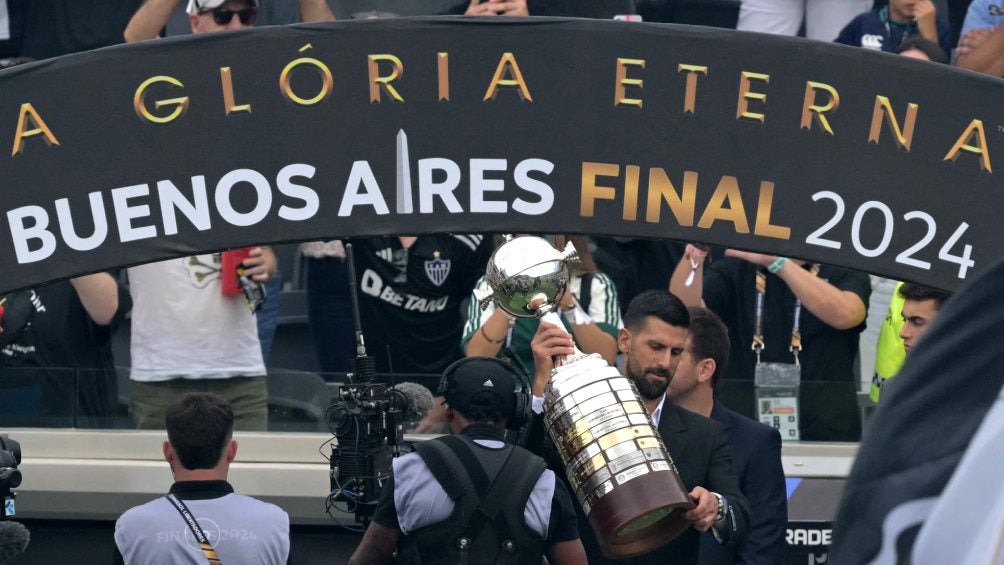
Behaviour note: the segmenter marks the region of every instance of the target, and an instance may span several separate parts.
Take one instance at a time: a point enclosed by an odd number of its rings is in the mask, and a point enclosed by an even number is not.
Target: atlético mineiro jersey
[[[468,298],[478,279],[485,274],[485,267],[493,249],[492,238],[480,235],[419,236],[410,248],[404,249],[398,237],[380,237],[351,240],[354,250],[361,318],[368,354],[376,359],[378,372],[386,372],[439,374],[452,362],[464,356],[460,345],[463,322],[461,311],[462,303]]]

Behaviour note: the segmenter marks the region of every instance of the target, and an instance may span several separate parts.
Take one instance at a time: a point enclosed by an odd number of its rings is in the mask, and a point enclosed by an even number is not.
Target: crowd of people
[[[520,552],[555,563],[605,562],[540,425],[541,398],[551,376],[552,358],[579,350],[601,357],[632,380],[675,461],[695,507],[685,515],[695,527],[662,549],[632,562],[753,563],[779,563],[787,520],[780,432],[762,421],[755,383],[764,365],[794,367],[798,378],[798,439],[813,441],[858,441],[863,427],[856,395],[871,376],[873,402],[951,295],[912,283],[898,284],[889,303],[875,303],[871,290],[882,282],[864,272],[787,257],[669,242],[559,235],[544,236],[559,250],[570,239],[581,254],[559,305],[563,326],[511,316],[493,305],[483,309],[476,298],[498,238],[493,234],[450,234],[321,241],[302,244],[310,324],[322,373],[349,372],[356,350],[345,248],[352,244],[365,342],[380,373],[444,375],[438,419],[457,437],[394,461],[394,479],[353,562],[388,563],[394,551],[423,563],[457,532],[434,528],[472,510],[458,501],[469,486],[436,474],[457,451],[473,455],[487,470],[489,483],[518,464],[528,478],[505,508],[526,521],[504,527],[519,530]],[[179,519],[174,513],[269,523],[257,546],[193,549],[229,562],[249,562],[240,551],[253,551],[275,564],[289,559],[288,519],[280,509],[234,494],[225,477],[237,450],[231,431],[268,429],[267,361],[282,287],[275,254],[267,245],[247,249],[229,273],[225,253],[192,256],[131,267],[123,273],[100,273],[0,296],[0,395],[4,406],[35,406],[34,410],[3,409],[9,424],[66,425],[57,413],[74,412],[76,425],[107,425],[118,407],[116,363],[111,355],[112,333],[131,315],[128,417],[137,428],[167,428],[164,456],[177,477],[170,496],[129,511],[116,524],[116,544],[124,562],[179,562],[170,556],[193,548],[151,542],[139,534],[153,523]],[[973,0],[956,39],[944,5],[930,0],[892,0],[874,7],[872,0],[742,0],[737,29],[793,35],[890,52],[1004,77],[1004,12],[987,0]],[[336,16],[325,0],[297,0],[295,14],[280,0],[188,0],[184,8],[192,34],[218,32],[271,23],[330,21]],[[162,34],[182,0],[121,2],[131,15],[119,31],[125,41],[153,40]],[[473,0],[448,11],[469,16],[583,15],[573,3],[536,3],[532,0]],[[11,39],[2,43],[3,55],[40,57],[30,33],[38,5],[9,1]],[[859,349],[869,309],[889,310],[877,339],[876,367],[860,367]],[[534,414],[526,425],[526,449],[513,445],[506,433],[517,394],[533,396]],[[264,288],[264,305],[242,292],[229,294],[221,289],[236,278]],[[471,551],[492,551],[509,539],[487,534]],[[651,13],[670,13],[668,1],[637,3]],[[76,377],[76,387],[64,387],[67,367]],[[453,552],[434,557],[456,563]],[[163,528],[186,528],[187,519]]]

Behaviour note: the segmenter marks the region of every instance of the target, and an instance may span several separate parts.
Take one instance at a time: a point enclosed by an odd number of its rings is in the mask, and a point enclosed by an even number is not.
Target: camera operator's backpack
[[[416,444],[415,449],[454,503],[453,515],[442,522],[421,528],[402,538],[396,563],[467,565],[540,564],[545,547],[544,539],[526,526],[523,517],[526,503],[546,466],[542,459],[518,446],[508,445],[501,449],[487,448],[464,436],[447,436]]]

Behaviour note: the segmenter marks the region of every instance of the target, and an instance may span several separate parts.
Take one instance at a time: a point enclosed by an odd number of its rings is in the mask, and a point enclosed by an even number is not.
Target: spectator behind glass
[[[625,311],[631,300],[638,294],[646,290],[663,290],[683,254],[686,243],[670,240],[665,240],[619,237],[604,237],[590,236],[590,241],[596,246],[591,250],[598,269],[611,279],[616,287],[621,311]]]
[[[224,295],[221,288],[220,254],[208,254],[131,267],[128,271],[134,306],[131,342],[132,359],[130,413],[139,428],[159,427],[168,404],[179,394],[193,389],[218,393],[233,404],[239,429],[265,430],[267,426],[267,394],[264,362],[256,319],[241,297]],[[189,0],[187,10],[192,33],[196,34],[239,29],[252,26],[256,20],[258,0]],[[129,41],[156,38],[180,0],[147,0],[132,18],[123,35]],[[260,283],[271,281],[276,269],[276,257],[269,247],[255,247],[243,262],[246,276]],[[303,18],[334,19],[324,0],[299,0]]]
[[[616,335],[622,326],[616,290],[610,279],[595,267],[585,236],[553,236],[552,244],[562,250],[569,238],[580,255],[580,261],[569,265],[571,275],[567,289],[559,304],[565,332],[570,333],[583,353],[598,353],[611,365],[615,363],[617,355]],[[462,342],[467,356],[497,356],[501,354],[514,359],[514,363],[528,376],[534,374],[533,359],[530,343],[541,324],[538,318],[512,318],[493,303],[483,310],[475,297],[478,292],[488,289],[487,281],[482,277],[478,281],[469,303]]]
[[[856,397],[857,385],[854,366],[859,347],[859,334],[864,328],[871,288],[868,274],[827,265],[812,266],[803,261],[728,249],[725,257],[704,266],[705,252],[690,244],[671,280],[669,289],[689,306],[706,306],[718,315],[728,327],[732,353],[724,379],[753,381],[758,360],[750,345],[753,341],[755,316],[758,309],[757,272],[765,269],[766,282],[763,297],[762,362],[795,363],[791,348],[797,299],[802,349],[798,357],[801,366],[800,409],[801,440],[810,441],[856,441],[860,439],[861,423]],[[729,408],[751,417],[755,407],[752,394],[744,392],[735,397]],[[691,285],[685,284],[693,271]]]
[[[374,357],[377,371],[429,375],[440,374],[450,364],[464,356],[460,345],[463,327],[462,304],[468,297],[478,278],[483,275],[492,250],[491,238],[474,234],[447,234],[420,236],[386,236],[345,240],[353,244],[361,320],[368,354]]]
[[[352,371],[352,361],[356,354],[355,343],[355,321],[353,315],[345,248],[341,240],[304,242],[298,248],[303,257],[306,274],[306,293],[309,325],[314,342],[319,368],[322,373],[346,373]],[[369,11],[352,14],[353,19],[377,19],[397,16],[387,12]],[[335,375],[326,375],[327,380],[336,380]],[[375,350],[367,353],[373,355]]]
[[[6,426],[28,425],[67,427],[111,427],[118,400],[116,371],[112,355],[111,338],[115,329],[124,319],[132,304],[128,294],[109,273],[99,273],[0,296],[0,413]],[[78,414],[81,419],[73,420],[73,414]]]
[[[872,0],[742,0],[737,29],[743,31],[750,31],[792,36],[796,36],[805,21],[805,36],[810,39],[832,42],[841,29],[857,15],[872,8]]]
[[[0,414],[8,426],[29,425],[69,427],[112,427],[118,401],[117,377],[111,346],[112,335],[131,308],[132,303],[128,293],[110,273],[97,273],[0,296]],[[0,60],[0,68],[4,69],[33,61],[26,57]]]
[[[340,240],[306,242],[300,245],[300,252],[303,256],[306,270],[306,291],[308,320],[314,342],[320,370],[324,373],[344,373],[352,370],[352,360],[355,355],[354,323],[345,250]],[[367,351],[372,356],[376,351]]]
[[[890,0],[889,4],[879,9],[863,13],[854,18],[840,33],[835,41],[842,44],[862,47],[889,52],[897,52],[901,44],[908,39],[919,36],[937,44],[945,53],[950,52],[954,44],[950,24],[937,12],[932,0]]]

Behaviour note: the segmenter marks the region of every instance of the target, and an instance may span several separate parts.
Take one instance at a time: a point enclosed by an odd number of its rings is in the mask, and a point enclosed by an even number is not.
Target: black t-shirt
[[[479,235],[420,236],[409,249],[405,250],[397,237],[381,237],[353,240],[361,317],[368,354],[376,359],[378,372],[389,371],[387,345],[394,372],[440,374],[450,363],[464,356],[460,345],[463,322],[461,311],[462,304],[469,296],[478,278],[484,275],[487,262],[492,252],[492,240]]]
[[[76,389],[80,416],[110,417],[117,402],[117,380],[111,349],[112,332],[131,308],[131,299],[127,290],[118,286],[119,308],[110,326],[99,326],[92,321],[70,281],[61,281],[44,286],[7,295],[1,322],[5,331],[0,334],[0,387],[7,388],[39,385],[42,389],[37,413],[48,418],[42,425],[68,425],[62,420],[73,415],[73,394]],[[101,422],[87,422],[87,425],[100,425]]]
[[[610,237],[591,237],[597,248],[591,252],[598,268],[612,280],[616,287],[621,311],[625,313],[632,299],[643,291],[656,289],[665,290],[677,264],[683,256],[685,243],[669,240],[657,240],[637,239],[621,240]]]
[[[800,396],[803,440],[855,441],[860,434],[860,421],[854,393],[857,389],[854,365],[857,361],[859,336],[865,324],[846,330],[837,330],[827,325],[802,306],[800,315],[802,382]],[[739,259],[724,258],[714,261],[705,271],[703,296],[707,307],[719,315],[728,327],[731,345],[730,361],[723,379],[753,381],[756,357],[751,347],[755,316],[756,297],[755,282],[756,265]],[[790,349],[796,298],[785,282],[768,272],[764,306],[764,331],[765,348],[761,356],[762,362],[794,363]],[[839,289],[856,293],[867,307],[871,290],[869,277],[865,273],[837,267],[822,265],[818,276]],[[738,395],[728,394],[724,397],[732,409],[751,417],[755,415],[752,388],[736,387],[749,392]]]

